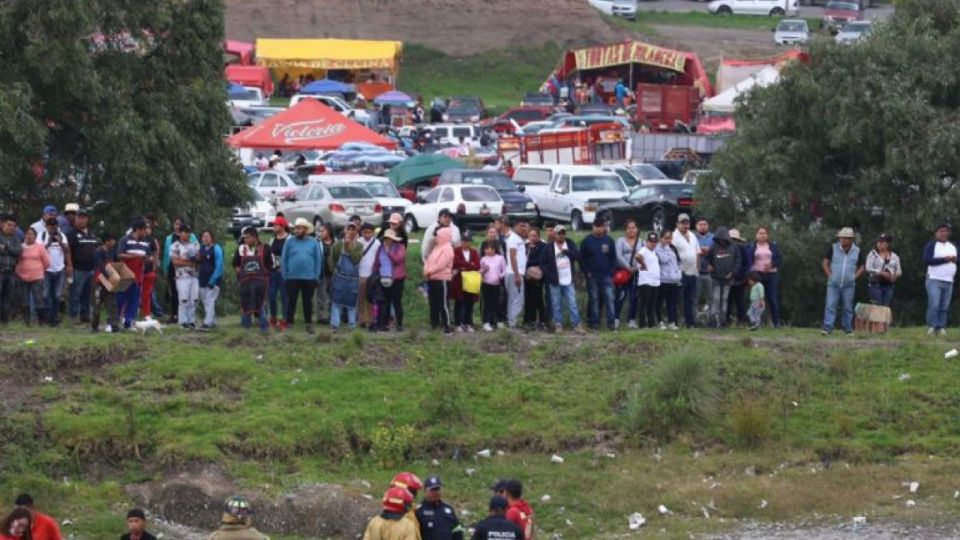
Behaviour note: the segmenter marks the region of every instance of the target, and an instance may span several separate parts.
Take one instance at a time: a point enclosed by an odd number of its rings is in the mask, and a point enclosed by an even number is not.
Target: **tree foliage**
[[[738,131],[714,160],[716,173],[699,187],[708,214],[750,229],[761,224],[769,226],[786,253],[782,290],[787,314],[795,323],[812,324],[821,318],[823,281],[819,268],[823,250],[839,227],[856,227],[862,247],[869,250],[879,232],[894,234],[894,249],[901,257],[905,273],[895,298],[895,313],[921,322],[923,267],[920,252],[939,221],[955,221],[960,207],[960,21],[960,3],[955,0],[906,0],[898,2],[896,15],[878,27],[866,42],[844,47],[822,38],[812,43],[809,64],[795,64],[782,71],[779,84],[753,91],[736,113]]]
[[[114,224],[126,224],[131,217],[145,213],[180,214],[213,220],[217,208],[229,207],[249,196],[245,183],[222,140],[230,128],[222,72],[223,6],[221,0],[162,0],[143,2],[124,0],[8,0],[0,3],[0,154],[5,165],[0,171],[0,200],[8,208],[35,216],[44,201],[98,203],[98,217]]]

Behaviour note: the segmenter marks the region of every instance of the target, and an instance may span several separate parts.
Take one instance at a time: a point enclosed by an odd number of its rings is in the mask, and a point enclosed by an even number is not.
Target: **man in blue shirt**
[[[600,326],[600,303],[605,304],[607,326],[611,330],[615,330],[614,293],[613,274],[617,266],[615,242],[607,233],[606,223],[601,217],[593,222],[593,232],[582,241],[580,248],[580,265],[586,279],[588,294],[588,323],[591,329],[597,330]]]
[[[622,78],[618,80],[618,81],[615,87],[615,95],[617,108],[620,109],[624,108],[624,101],[628,93],[628,89],[624,83]]]

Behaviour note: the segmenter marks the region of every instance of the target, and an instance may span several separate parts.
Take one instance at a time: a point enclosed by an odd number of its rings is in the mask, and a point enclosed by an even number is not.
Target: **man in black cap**
[[[69,305],[68,309],[70,318],[85,323],[90,323],[91,304],[96,252],[100,244],[99,239],[89,230],[89,213],[84,209],[79,209],[76,213],[71,231],[66,233],[73,266],[73,280],[69,290]]]
[[[146,516],[144,510],[135,507],[128,512],[126,521],[127,525],[128,533],[122,536],[119,540],[156,540],[156,537],[146,531]]]
[[[457,517],[453,507],[442,501],[442,483],[439,477],[431,476],[424,482],[425,496],[424,501],[415,513],[420,527],[422,540],[463,540],[463,528]]]
[[[481,521],[476,525],[472,540],[523,540],[524,535],[520,528],[512,522],[506,519],[505,515],[508,505],[507,499],[499,495],[494,495],[491,499],[489,505],[489,514],[487,518]]]

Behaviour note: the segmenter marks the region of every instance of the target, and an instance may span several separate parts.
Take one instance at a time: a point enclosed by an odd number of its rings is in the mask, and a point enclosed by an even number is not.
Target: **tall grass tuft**
[[[730,421],[733,434],[739,444],[753,448],[758,447],[768,440],[771,431],[772,417],[769,405],[762,400],[755,398],[742,398],[735,402],[730,409]]]

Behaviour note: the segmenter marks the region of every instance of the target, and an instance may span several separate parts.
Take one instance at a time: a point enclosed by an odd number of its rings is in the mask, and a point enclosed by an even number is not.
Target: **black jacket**
[[[540,258],[543,275],[543,280],[546,284],[553,285],[559,285],[559,280],[556,263],[555,242],[550,242],[545,244],[545,249]],[[571,266],[571,272],[575,274],[576,263],[580,257],[575,243],[571,240],[567,239],[565,252],[570,260]]]
[[[156,540],[156,538],[145,530],[141,537],[141,540]],[[130,540],[130,533],[123,535],[120,540]]]
[[[503,516],[490,516],[477,524],[471,540],[524,540],[524,533],[517,525],[507,519]],[[497,533],[492,535],[490,533]]]
[[[424,501],[415,513],[419,523],[422,540],[463,540],[463,528],[457,517],[453,507],[443,502],[433,503]]]

